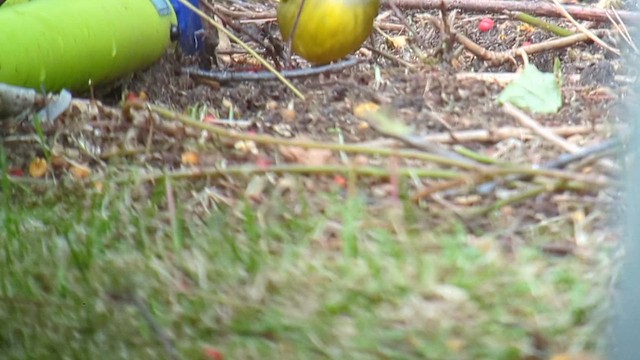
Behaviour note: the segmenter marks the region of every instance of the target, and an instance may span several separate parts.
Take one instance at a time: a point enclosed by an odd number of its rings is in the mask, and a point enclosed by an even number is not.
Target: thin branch
[[[396,120],[386,119],[386,114],[379,112],[369,112],[366,117],[371,128],[375,131],[383,135],[400,141],[412,147],[429,153],[433,153],[444,157],[454,159],[460,161],[467,162],[471,164],[482,165],[474,161],[459,154],[447,149],[438,143],[424,140],[416,141],[414,136],[406,135],[401,132],[395,132],[382,124],[385,124]]]
[[[151,110],[166,118],[176,120],[186,125],[203,130],[205,130],[217,135],[238,140],[248,140],[263,144],[293,146],[305,148],[315,148],[383,156],[397,156],[405,158],[411,158],[466,169],[477,170],[477,166],[469,163],[455,160],[432,154],[417,151],[399,150],[395,149],[363,147],[357,144],[341,144],[311,141],[284,139],[262,134],[257,134],[243,133],[212,125],[203,123],[185,115],[180,114],[159,106],[137,102],[130,102],[125,106],[131,106],[139,108],[147,107]]]
[[[495,52],[487,50],[473,42],[473,41],[461,33],[455,32],[456,40],[476,56],[484,60],[490,61],[494,64],[497,64],[509,61],[519,55],[523,51],[528,55],[530,55],[541,52],[570,46],[577,43],[590,40],[588,36],[582,33],[538,43],[533,44],[501,52]]]
[[[194,67],[185,67],[180,71],[184,74],[194,77],[217,81],[224,83],[228,82],[251,81],[266,81],[278,79],[274,73],[267,71],[234,71],[230,70],[216,71],[210,71],[204,70]],[[298,78],[314,76],[322,74],[339,72],[363,62],[363,59],[353,57],[337,63],[300,69],[286,70],[279,72],[286,78]]]
[[[555,5],[564,17],[568,20],[581,32],[589,37],[593,41],[597,44],[609,51],[617,55],[621,54],[619,50],[612,47],[596,36],[593,32],[588,29],[583,25],[577,22],[563,7],[558,0],[551,0]]]
[[[509,103],[505,103],[503,106],[503,111],[510,115],[521,124],[529,128],[534,132],[546,140],[568,152],[573,153],[580,151],[580,147],[567,141],[563,138],[553,133],[548,131],[526,113]]]
[[[534,138],[534,134],[530,129],[521,127],[502,127],[497,129],[479,129],[437,133],[425,135],[419,135],[411,138],[414,142],[425,141],[436,142],[445,144],[471,142],[486,142],[495,143],[509,138],[526,139]],[[560,136],[566,137],[575,135],[588,134],[599,130],[599,127],[582,125],[576,126],[545,127],[544,130]],[[363,145],[374,146],[399,146],[400,142],[392,139],[379,139],[363,143]]]
[[[120,177],[114,180],[115,183],[125,183],[132,180],[139,181],[154,181],[165,178],[176,179],[189,179],[206,177],[210,178],[226,176],[245,176],[268,173],[291,174],[323,175],[340,173],[343,174],[356,173],[354,174],[373,177],[388,178],[392,175],[390,170],[386,168],[366,166],[334,165],[313,166],[294,164],[284,164],[265,167],[261,166],[245,165],[228,167],[224,168],[220,167],[201,167],[168,171],[153,171],[145,173],[136,173]],[[437,169],[428,169],[405,167],[393,169],[393,172],[398,175],[423,178],[446,179],[453,179],[467,177],[466,174],[451,170]]]
[[[402,59],[393,55],[375,48],[371,46],[365,45],[364,48],[365,48],[373,53],[383,57],[394,62],[395,62],[400,65],[408,68],[413,69],[417,68],[417,66],[416,65]]]
[[[209,6],[213,6],[219,13],[223,14],[228,17],[235,18],[245,19],[260,20],[275,20],[276,16],[275,11],[256,11],[258,12],[250,11],[237,11],[231,10],[219,4],[212,5],[206,4]]]
[[[124,107],[142,108],[146,107],[164,117],[179,121],[186,125],[210,132],[219,136],[241,140],[248,140],[263,144],[293,146],[304,148],[310,148],[323,149],[389,157],[394,156],[401,158],[410,158],[480,172],[482,176],[488,179],[499,176],[518,174],[549,177],[559,179],[577,181],[599,187],[612,185],[612,181],[603,176],[592,176],[561,171],[542,169],[534,169],[530,167],[506,164],[500,167],[494,166],[482,165],[417,151],[367,147],[355,144],[342,144],[312,141],[283,139],[268,135],[243,133],[199,122],[185,115],[179,114],[159,106],[140,102],[127,102]]]
[[[562,169],[571,163],[579,161],[592,156],[597,156],[617,147],[621,146],[621,141],[616,138],[612,139],[608,139],[602,142],[580,150],[578,152],[566,154],[562,154],[555,159],[547,162],[542,165],[541,168],[546,169]],[[488,182],[477,187],[477,192],[481,194],[486,194],[494,190],[494,189],[497,184],[496,182]],[[530,177],[519,175],[521,176],[514,176],[507,179],[507,181],[526,180],[530,179]]]
[[[512,116],[522,124],[527,127],[540,136],[555,145],[570,153],[577,153],[583,150],[580,146],[576,145],[553,133],[548,131],[535,120],[529,116],[523,111],[508,103],[503,104],[503,110],[507,113]],[[616,166],[610,161],[604,159],[599,162],[606,168],[611,169]]]
[[[557,17],[562,17],[562,13],[557,7],[552,4],[538,1],[511,1],[489,0],[394,0],[396,5],[401,8],[408,9],[417,9],[426,10],[439,9],[443,6],[448,10],[458,9],[469,12],[473,12],[488,13],[486,12],[501,13],[504,11],[519,11],[524,12],[538,16]],[[573,5],[563,5],[562,8],[568,12],[574,18],[580,20],[607,22],[609,21],[607,15],[608,10],[592,7]],[[626,22],[635,23],[640,22],[640,13],[629,11],[618,11],[619,17]]]
[[[614,26],[620,35],[634,50],[636,54],[639,54],[640,52],[629,32],[627,27],[619,16],[618,11],[610,11],[615,15],[616,19],[615,20],[611,17],[610,12],[607,12],[607,15]]]

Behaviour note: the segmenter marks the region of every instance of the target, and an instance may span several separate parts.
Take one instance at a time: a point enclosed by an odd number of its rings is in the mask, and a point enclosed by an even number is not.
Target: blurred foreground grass
[[[504,251],[494,235],[469,235],[455,219],[434,228],[428,214],[408,202],[384,207],[364,200],[360,195],[347,197],[338,189],[314,193],[307,192],[299,178],[288,195],[274,190],[261,201],[240,200],[210,208],[210,212],[195,212],[188,183],[171,184],[106,186],[100,192],[63,184],[42,188],[15,184],[3,179],[1,192],[0,269],[0,352],[2,359],[207,359],[219,352],[226,359],[543,359],[566,353],[599,355],[603,352],[611,272],[611,250],[597,244],[589,256],[554,257],[539,251],[536,242],[545,242],[544,230],[530,234],[531,240],[511,254]],[[168,193],[176,194],[176,209],[169,207]]]

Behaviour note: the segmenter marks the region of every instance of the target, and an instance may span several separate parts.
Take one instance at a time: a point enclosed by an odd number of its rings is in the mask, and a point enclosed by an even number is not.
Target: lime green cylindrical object
[[[9,6],[14,5],[27,2],[31,0],[7,0],[1,5],[6,7]]]
[[[90,85],[97,85],[106,83],[148,66],[160,58],[170,43],[171,26],[176,24],[176,16],[168,0],[35,0],[28,2],[0,7],[0,82],[40,90],[57,91],[63,88],[79,91],[88,89]]]

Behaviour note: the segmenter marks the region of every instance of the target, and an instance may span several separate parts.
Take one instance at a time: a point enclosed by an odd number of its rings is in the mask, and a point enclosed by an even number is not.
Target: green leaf
[[[556,113],[562,104],[562,99],[561,90],[553,74],[540,72],[534,65],[528,63],[520,75],[508,85],[505,88],[498,97],[497,101],[501,104],[510,103],[522,109],[538,113]]]
[[[391,110],[386,108],[380,108],[380,110],[369,112],[366,117],[367,121],[373,126],[377,127],[382,132],[389,135],[398,136],[410,136],[414,131],[413,127],[405,123],[394,114],[393,114]]]

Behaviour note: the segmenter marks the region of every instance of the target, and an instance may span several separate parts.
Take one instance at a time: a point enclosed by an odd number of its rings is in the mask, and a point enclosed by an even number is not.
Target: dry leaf
[[[232,109],[234,107],[232,101],[225,97],[222,101],[222,106],[227,109]]]
[[[357,126],[359,130],[365,130],[369,129],[370,125],[365,121],[360,121]]]
[[[38,157],[36,157],[29,165],[29,172],[30,176],[35,178],[39,178],[43,177],[46,173],[48,169],[48,164],[45,159]]]
[[[551,357],[551,360],[572,360],[571,356],[568,354],[556,354]]]
[[[353,159],[353,163],[357,165],[364,166],[370,165],[369,164],[369,158],[366,156],[361,154],[357,154]]]
[[[70,169],[71,174],[77,179],[84,179],[88,177],[91,173],[91,169],[88,167],[83,165],[77,164],[73,164],[71,168]]]
[[[51,167],[54,169],[62,169],[67,167],[68,163],[66,159],[62,156],[58,155],[53,155],[51,158]]]
[[[550,359],[553,360],[596,360],[601,359],[601,358],[595,355],[589,353],[583,352],[575,352],[573,353],[561,353],[552,355]]]
[[[102,193],[104,189],[104,183],[101,181],[96,181],[93,185],[95,190],[99,193]]]
[[[371,102],[367,102],[359,104],[355,107],[353,112],[355,116],[362,118],[366,117],[368,113],[374,112],[378,110],[380,106],[378,104]]]
[[[279,149],[284,158],[288,161],[310,166],[316,166],[327,165],[333,161],[333,154],[330,150],[324,149],[308,149],[292,146],[280,146]]]
[[[458,338],[455,338],[447,340],[446,344],[449,349],[454,353],[458,353],[464,348],[465,344],[464,340]]]
[[[254,141],[246,140],[240,140],[234,144],[234,148],[244,154],[250,153],[251,154],[256,155],[258,154],[258,150],[256,145]]]
[[[296,178],[290,175],[283,175],[282,177],[277,180],[276,189],[281,193],[285,192],[286,191],[290,191],[295,189],[297,184]]]
[[[372,56],[372,52],[368,49],[364,47],[362,47],[356,52],[361,56],[366,58],[370,58]]]
[[[466,301],[469,299],[469,295],[465,289],[453,285],[447,284],[438,284],[432,287],[433,293],[441,299],[446,301],[448,303],[461,303]]]
[[[265,109],[269,111],[273,111],[277,109],[278,107],[278,102],[277,102],[273,100],[268,100],[265,105]]]
[[[475,194],[471,194],[471,195],[460,196],[454,197],[454,201],[456,205],[465,206],[470,206],[474,205],[479,204],[482,199],[483,198],[479,195]]]
[[[520,32],[531,33],[535,31],[536,29],[536,28],[528,24],[523,24],[518,27],[518,29]]]
[[[262,199],[265,188],[266,188],[267,182],[266,178],[263,176],[254,176],[250,181],[247,186],[245,190],[245,196],[253,201],[259,201]]]
[[[280,146],[279,148],[280,152],[284,158],[286,160],[292,162],[299,162],[299,159],[303,158],[306,154],[306,150],[302,148],[298,147],[286,146]]]
[[[387,43],[390,48],[395,49],[401,49],[407,46],[407,37],[405,36],[394,36],[387,39]]]
[[[297,116],[295,109],[289,108],[285,108],[287,109],[282,109],[279,111],[281,116],[282,116],[283,120],[289,122],[293,122],[296,118],[296,114]]]
[[[195,166],[200,164],[200,158],[199,156],[196,152],[192,151],[186,151],[182,153],[181,157],[181,161],[183,165]]]

